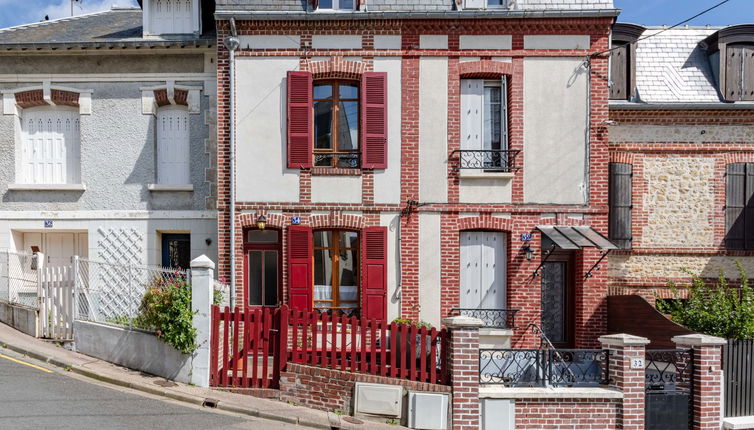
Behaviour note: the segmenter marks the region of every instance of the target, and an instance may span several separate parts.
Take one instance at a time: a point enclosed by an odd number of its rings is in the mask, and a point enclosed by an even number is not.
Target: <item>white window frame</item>
[[[21,129],[20,149],[21,157],[20,183],[25,184],[48,185],[81,184],[80,171],[80,115],[79,108],[58,106],[37,106],[23,109],[20,119]],[[55,162],[64,164],[57,169],[54,165]],[[40,117],[47,117],[48,121],[43,121]],[[43,130],[37,128],[42,126]]]
[[[332,7],[330,8],[324,8],[318,5],[317,10],[336,11],[355,11],[359,0],[351,0],[353,5],[351,8],[341,8],[340,6],[341,0],[331,0],[332,2]]]
[[[486,5],[488,9],[506,9],[509,7],[508,2],[507,0],[501,0],[502,5],[490,5],[489,0],[484,0],[486,1]]]
[[[500,150],[505,150],[509,149],[508,116],[507,77],[503,76],[500,80],[478,79],[461,79],[461,107],[462,111],[461,122],[462,138],[461,149],[466,150],[479,150],[492,149],[484,146],[485,139],[484,130],[485,114],[484,116],[486,102],[484,94],[485,87],[501,87],[501,146]],[[466,119],[468,116],[465,110],[470,109],[478,109],[478,114],[479,118],[477,124],[468,124]],[[476,89],[476,94],[470,94],[466,88],[470,82],[482,85]],[[473,97],[481,97],[481,101],[470,99]],[[468,141],[470,137],[474,140],[472,142]]]
[[[156,165],[156,177],[158,185],[191,185],[190,170],[191,148],[190,113],[187,107],[179,105],[169,105],[161,107],[157,110],[155,131]],[[175,151],[176,147],[170,148],[170,141],[163,140],[167,137],[163,127],[172,127],[170,123],[170,118],[165,116],[175,112],[182,112],[179,121],[182,120],[185,133],[184,141],[177,144],[183,145],[181,154],[170,154],[171,150]],[[169,172],[164,169],[174,169],[179,167],[181,172]],[[176,126],[181,127],[180,122]]]

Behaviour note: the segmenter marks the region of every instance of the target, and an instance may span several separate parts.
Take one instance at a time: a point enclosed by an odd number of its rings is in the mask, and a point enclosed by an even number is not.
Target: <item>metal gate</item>
[[[688,430],[692,429],[693,407],[693,350],[647,350],[645,364],[645,386],[646,390],[645,405],[645,430]]]
[[[754,415],[754,340],[741,340],[729,339],[724,347],[723,360],[723,368],[725,380],[725,417],[733,417]]]

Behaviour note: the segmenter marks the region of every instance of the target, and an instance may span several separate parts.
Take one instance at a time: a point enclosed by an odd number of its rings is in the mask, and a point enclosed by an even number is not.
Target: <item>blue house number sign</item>
[[[521,236],[521,241],[526,242],[531,241],[532,237],[531,233],[522,233]]]
[[[294,225],[300,225],[300,217],[298,216],[293,216],[291,219],[291,224]]]
[[[53,221],[51,220],[44,220],[44,228],[52,228],[53,226]]]

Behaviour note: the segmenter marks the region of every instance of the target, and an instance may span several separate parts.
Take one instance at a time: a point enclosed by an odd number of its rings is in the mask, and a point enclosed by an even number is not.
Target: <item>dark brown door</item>
[[[552,344],[557,347],[568,348],[573,347],[574,283],[573,252],[555,252],[547,259],[542,268],[541,299],[542,314],[541,321],[541,328]]]

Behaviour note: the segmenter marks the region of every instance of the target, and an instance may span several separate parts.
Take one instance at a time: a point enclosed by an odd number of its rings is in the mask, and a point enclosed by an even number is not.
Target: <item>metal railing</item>
[[[509,172],[518,170],[515,163],[516,155],[521,151],[517,150],[456,150],[452,152],[452,157],[457,157],[459,169],[478,169],[501,172]]]
[[[607,350],[589,349],[480,349],[479,367],[480,371],[480,384],[500,384],[511,387],[557,386],[564,387],[589,387],[607,385],[609,372],[609,354]]]
[[[19,304],[34,308],[38,308],[38,274],[36,268],[38,262],[37,257],[32,254],[7,250],[3,250],[0,254],[0,300],[10,303]]]
[[[646,350],[645,375],[645,381],[647,390],[652,391],[687,391],[691,390],[693,383],[693,350],[673,349],[666,350]]]
[[[360,154],[357,152],[346,152],[332,151],[330,152],[314,152],[314,167],[328,167],[351,168],[360,168]]]
[[[480,319],[485,323],[485,327],[489,328],[510,329],[515,328],[515,316],[519,309],[485,309],[463,308],[453,308],[450,312],[454,315],[460,315],[472,317]]]

